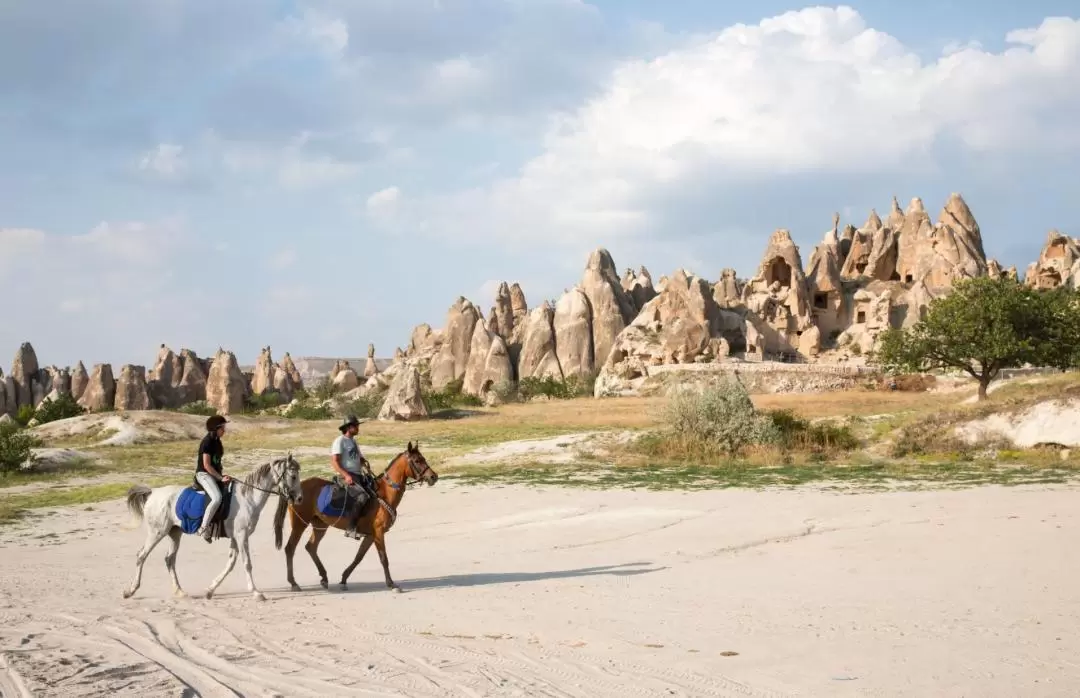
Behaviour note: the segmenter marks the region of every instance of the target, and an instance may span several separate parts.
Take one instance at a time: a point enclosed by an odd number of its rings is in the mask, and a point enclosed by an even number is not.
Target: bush
[[[290,419],[294,419],[314,421],[331,420],[334,416],[329,406],[324,404],[296,403],[284,412],[283,416]]]
[[[217,409],[204,400],[200,400],[182,406],[176,411],[186,414],[204,416],[212,416],[217,414]]]
[[[83,414],[87,411],[78,404],[74,397],[69,393],[61,393],[55,398],[50,397],[43,400],[32,416],[40,424],[78,416]]]
[[[707,387],[699,392],[691,389],[680,390],[670,398],[661,416],[674,439],[681,441],[684,447],[719,451],[729,455],[737,454],[749,445],[771,445],[781,442],[781,431],[769,416],[757,414],[745,388],[735,379],[728,378],[714,386]]]
[[[434,412],[449,409],[457,406],[474,407],[482,406],[483,402],[479,397],[462,393],[463,379],[455,379],[445,386],[442,390],[423,393],[422,398],[429,412]]]
[[[278,392],[271,391],[260,395],[250,395],[245,398],[244,412],[251,413],[257,413],[269,410],[275,409],[283,404],[281,396]]]
[[[766,413],[779,435],[779,445],[785,449],[818,451],[823,450],[833,450],[850,451],[859,447],[859,441],[848,426],[832,424],[812,424],[808,421],[799,417],[789,410],[777,410]]]
[[[547,376],[542,378],[528,377],[520,380],[518,384],[518,392],[522,400],[527,401],[537,397],[545,397],[549,399],[570,399],[593,395],[596,377],[595,373],[582,376],[576,375],[560,380]]]
[[[22,429],[15,423],[0,423],[0,474],[5,475],[9,473],[16,472],[28,465],[32,465],[33,461],[32,449],[40,444],[38,440],[30,433]]]
[[[340,392],[339,387],[335,385],[329,375],[324,376],[309,389],[304,392],[318,401],[323,401],[331,399],[337,396]]]
[[[35,410],[33,406],[29,405],[22,405],[17,411],[14,418],[18,425],[25,427],[35,417]]]
[[[334,416],[343,417],[350,415],[354,415],[360,418],[376,418],[381,410],[386,398],[385,393],[360,396],[350,401],[344,401],[335,403]]]
[[[500,404],[516,402],[522,399],[517,385],[512,381],[502,381],[492,386],[491,392]]]

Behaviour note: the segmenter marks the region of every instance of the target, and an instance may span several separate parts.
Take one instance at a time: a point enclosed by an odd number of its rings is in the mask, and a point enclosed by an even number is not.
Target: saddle
[[[327,516],[342,517],[350,517],[363,510],[371,499],[371,494],[363,484],[359,484],[351,490],[340,476],[335,476],[331,484],[325,485],[319,493],[317,505],[320,513]]]
[[[197,532],[201,525],[204,512],[209,502],[209,498],[198,481],[194,480],[192,485],[186,488],[177,499],[176,510],[177,517],[180,521],[182,531],[187,534],[193,534]],[[232,479],[227,485],[221,487],[221,502],[210,524],[211,540],[226,537],[224,523],[229,514],[237,481]]]

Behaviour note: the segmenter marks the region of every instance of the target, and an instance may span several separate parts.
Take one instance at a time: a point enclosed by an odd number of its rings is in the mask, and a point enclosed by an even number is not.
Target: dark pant
[[[350,531],[354,531],[362,512],[371,496],[369,492],[361,484],[359,476],[354,476],[354,484],[350,485],[346,485],[343,479],[339,477],[334,478],[336,486],[345,490],[348,498],[347,501],[350,507],[349,526]]]

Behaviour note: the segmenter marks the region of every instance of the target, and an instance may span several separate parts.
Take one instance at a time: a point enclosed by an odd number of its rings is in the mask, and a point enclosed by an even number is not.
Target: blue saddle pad
[[[200,527],[205,510],[209,502],[209,497],[204,493],[189,486],[184,489],[177,499],[176,506],[177,517],[180,521],[181,530],[187,534],[195,534]],[[221,520],[228,515],[233,483],[222,489],[222,501],[214,517],[215,522]]]
[[[347,498],[340,493],[335,497],[335,488],[333,484],[325,484],[320,491],[317,500],[317,507],[320,513],[326,516],[340,517],[345,515],[349,503]]]

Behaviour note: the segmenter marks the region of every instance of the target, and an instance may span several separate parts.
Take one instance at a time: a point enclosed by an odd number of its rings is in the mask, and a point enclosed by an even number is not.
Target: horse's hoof
[[[339,587],[340,591],[347,591],[348,589],[348,585],[343,582],[339,584]]]
[[[123,599],[127,599],[134,595],[134,591],[129,590],[126,590],[122,592]]]
[[[263,593],[259,591],[255,591],[252,596],[254,600],[259,601],[266,601],[266,597]]]
[[[207,590],[205,593],[205,597],[208,601],[209,600],[213,598],[214,591],[212,590]]]
[[[399,594],[402,593],[402,588],[398,586],[392,586],[394,587],[390,587],[391,592]]]
[[[303,590],[302,589],[298,584],[292,582],[291,587],[291,591],[295,592],[299,592]]]
[[[187,597],[186,592],[179,588],[174,591],[174,597],[178,599],[182,599]]]
[[[320,585],[324,590],[328,590],[329,584],[328,585],[328,580],[324,579],[323,579],[321,580],[320,581]]]

